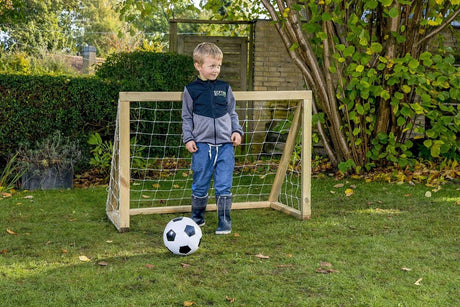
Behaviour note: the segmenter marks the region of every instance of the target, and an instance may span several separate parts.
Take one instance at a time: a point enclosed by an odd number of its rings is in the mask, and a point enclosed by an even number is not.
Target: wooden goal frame
[[[236,101],[298,101],[293,120],[268,199],[264,201],[237,203],[232,203],[232,209],[272,208],[296,217],[302,220],[309,219],[311,214],[311,181],[312,103],[312,91],[234,91]],[[117,127],[114,144],[114,155],[118,151],[117,157],[112,160],[111,176],[106,207],[107,215],[119,232],[129,231],[130,215],[191,212],[191,205],[141,208],[130,208],[130,102],[182,101],[182,92],[119,92]],[[302,144],[301,163],[301,199],[300,210],[284,205],[278,201],[282,186],[295,145],[296,139],[299,133],[302,133],[301,140]],[[206,211],[216,211],[216,205],[208,204]]]

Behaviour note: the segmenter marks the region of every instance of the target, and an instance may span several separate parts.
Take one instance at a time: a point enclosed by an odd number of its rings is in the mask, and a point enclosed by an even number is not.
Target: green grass
[[[174,215],[132,216],[130,233],[119,234],[105,217],[106,188],[59,191],[21,192],[0,200],[0,294],[2,306],[183,306],[184,302],[192,301],[198,306],[459,306],[460,258],[459,240],[460,186],[452,183],[443,185],[439,192],[422,185],[417,186],[357,181],[335,181],[331,179],[314,179],[312,183],[313,214],[311,220],[300,221],[277,211],[266,209],[233,211],[233,234],[225,236],[213,235],[217,223],[216,212],[208,212],[200,250],[187,257],[175,256],[168,252],[162,242],[163,228]],[[353,196],[346,197],[344,190],[355,184]],[[80,261],[79,256],[89,257],[89,262]],[[432,197],[425,197],[426,191],[432,191]],[[257,258],[258,254],[270,257],[266,259]],[[336,183],[344,183],[343,187],[335,188]],[[327,273],[319,273],[320,267]]]

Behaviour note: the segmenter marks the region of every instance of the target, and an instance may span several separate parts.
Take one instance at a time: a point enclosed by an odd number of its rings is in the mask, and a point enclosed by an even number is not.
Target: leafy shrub
[[[119,91],[182,91],[184,86],[194,78],[194,70],[191,57],[171,54],[159,54],[150,52],[119,53],[110,57],[98,70],[96,76],[68,76],[0,74],[0,149],[0,165],[4,165],[8,157],[15,153],[21,144],[30,144],[38,140],[42,140],[51,135],[57,130],[61,130],[65,137],[69,137],[80,144],[82,153],[82,161],[76,168],[89,168],[92,154],[87,140],[91,134],[98,133],[104,142],[112,140],[114,131]]]
[[[119,82],[121,91],[182,91],[185,85],[192,81],[195,75],[195,70],[193,64],[192,58],[188,56],[169,53],[157,53],[142,51],[114,54],[108,57],[103,65],[96,70],[96,76],[114,81]]]

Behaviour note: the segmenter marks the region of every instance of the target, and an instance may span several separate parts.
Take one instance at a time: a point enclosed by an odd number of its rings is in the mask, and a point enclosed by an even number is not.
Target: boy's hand
[[[185,145],[187,150],[191,153],[193,153],[197,151],[197,147],[195,141],[192,140],[192,141],[187,142]]]
[[[231,137],[231,140],[233,144],[234,147],[235,145],[235,147],[241,144],[241,136],[238,132],[234,132]]]

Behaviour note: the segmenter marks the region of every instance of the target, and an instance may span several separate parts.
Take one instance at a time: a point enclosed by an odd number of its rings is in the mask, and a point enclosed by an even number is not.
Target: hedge
[[[35,75],[0,74],[0,153],[0,167],[23,144],[32,144],[52,134],[57,130],[79,143],[82,150],[85,162],[80,167],[87,167],[90,155],[87,141],[91,133],[97,132],[105,139],[113,139],[116,115],[118,95],[119,91],[182,91],[185,84],[191,81],[195,74],[191,57],[187,56],[147,52],[134,52],[112,55],[97,71],[96,76],[82,77]]]

